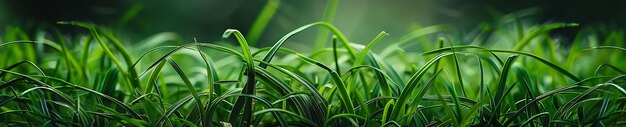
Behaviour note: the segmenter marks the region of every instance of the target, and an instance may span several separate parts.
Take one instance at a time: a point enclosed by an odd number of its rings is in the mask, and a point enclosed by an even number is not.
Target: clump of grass
[[[83,22],[59,22],[59,24],[84,28],[86,34],[75,36],[63,36],[57,31],[28,34],[16,27],[7,30],[0,45],[0,124],[7,126],[41,125],[46,126],[624,126],[625,74],[623,35],[621,31],[595,30],[591,27],[583,28],[572,42],[559,42],[548,33],[553,30],[578,25],[569,23],[536,24],[524,27],[517,21],[494,23],[487,30],[480,26],[472,34],[464,34],[446,25],[438,25],[417,29],[397,41],[384,38],[387,34],[382,32],[365,45],[349,41],[341,31],[328,22],[317,22],[302,26],[287,34],[270,47],[255,48],[238,30],[230,29],[225,31],[223,38],[235,37],[218,42],[178,42],[169,40],[180,40],[170,33],[158,34],[138,44],[123,43],[110,30]],[[307,53],[281,46],[299,33],[317,27],[328,30],[332,35],[331,44]],[[260,18],[250,34],[257,41],[268,19]],[[266,16],[274,13],[272,9],[278,3],[269,3]],[[388,42],[392,45],[375,45],[379,42]],[[326,34],[322,31],[318,38],[325,38]],[[601,33],[610,33],[603,39]],[[515,25],[515,31],[508,28]]]

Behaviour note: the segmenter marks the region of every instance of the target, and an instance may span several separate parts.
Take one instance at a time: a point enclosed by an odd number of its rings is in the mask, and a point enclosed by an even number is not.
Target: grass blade
[[[243,35],[237,30],[231,29],[227,29],[224,33],[222,37],[225,38],[229,37],[232,33],[236,37],[242,49],[243,55],[246,62],[246,72],[247,80],[245,84],[242,92],[243,94],[254,95],[256,90],[255,85],[256,81],[255,80],[255,67],[253,59],[247,42]],[[238,99],[231,113],[230,120],[231,123],[235,123],[236,118],[239,114],[239,111],[244,110],[242,126],[248,126],[248,124],[251,124],[251,118],[253,114],[252,108],[254,107],[251,99],[247,98],[242,99]]]

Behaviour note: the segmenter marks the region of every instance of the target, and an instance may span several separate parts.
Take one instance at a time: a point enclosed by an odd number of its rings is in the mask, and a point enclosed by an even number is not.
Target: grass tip
[[[239,30],[233,29],[228,29],[223,33],[222,38],[227,38],[234,32]]]
[[[438,42],[442,43],[445,42],[445,38],[443,37],[439,37],[438,40]]]

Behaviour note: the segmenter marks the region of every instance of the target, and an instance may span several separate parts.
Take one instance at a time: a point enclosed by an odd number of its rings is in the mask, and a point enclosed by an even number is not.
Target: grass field
[[[436,25],[417,28],[409,33],[390,33],[402,37],[398,40],[386,39],[387,33],[381,31],[377,36],[365,37],[371,42],[353,42],[331,23],[333,16],[325,17],[324,21],[308,24],[294,30],[284,36],[270,47],[256,47],[256,42],[273,14],[278,3],[270,2],[252,27],[251,33],[242,33],[234,29],[224,30],[223,41],[209,42],[180,38],[174,33],[160,33],[135,43],[123,42],[118,33],[108,27],[77,21],[58,21],[58,26],[79,28],[83,34],[68,35],[55,29],[43,30],[36,33],[27,33],[19,27],[7,27],[4,35],[0,35],[0,126],[7,126],[626,126],[626,108],[625,71],[626,53],[623,30],[600,26],[587,26],[574,23],[537,23],[503,16],[499,22],[477,26],[473,31],[465,32],[448,25]],[[301,31],[322,30],[307,46],[314,47],[312,52],[304,52],[282,46]],[[575,28],[579,32],[572,40],[552,36],[551,30]],[[330,7],[327,16],[335,11]]]

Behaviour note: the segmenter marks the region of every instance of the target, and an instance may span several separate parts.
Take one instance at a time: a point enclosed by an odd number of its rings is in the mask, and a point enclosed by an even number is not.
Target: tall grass
[[[0,125],[5,126],[624,126],[626,111],[624,105],[626,98],[624,64],[625,52],[623,31],[604,29],[568,23],[536,23],[524,21],[507,22],[507,16],[503,16],[500,22],[489,24],[489,29],[479,26],[471,33],[464,33],[448,25],[437,25],[416,29],[399,40],[386,39],[387,32],[381,32],[366,44],[349,41],[338,28],[327,22],[315,22],[295,29],[284,36],[271,47],[255,47],[237,30],[229,29],[224,32],[223,42],[182,42],[170,33],[158,34],[140,43],[124,43],[110,30],[94,24],[79,22],[59,22],[60,25],[70,25],[84,29],[84,35],[65,36],[56,30],[34,33],[26,33],[18,27],[12,27],[4,32],[0,46]],[[332,40],[314,45],[323,46],[309,53],[281,46],[299,33],[316,27],[330,31]],[[552,36],[551,31],[567,27],[582,27],[574,40],[565,42]],[[269,19],[260,16],[248,36],[256,42]],[[270,1],[262,15],[273,15],[277,1]],[[323,31],[317,38],[327,38]],[[377,45],[381,41],[392,45]]]

